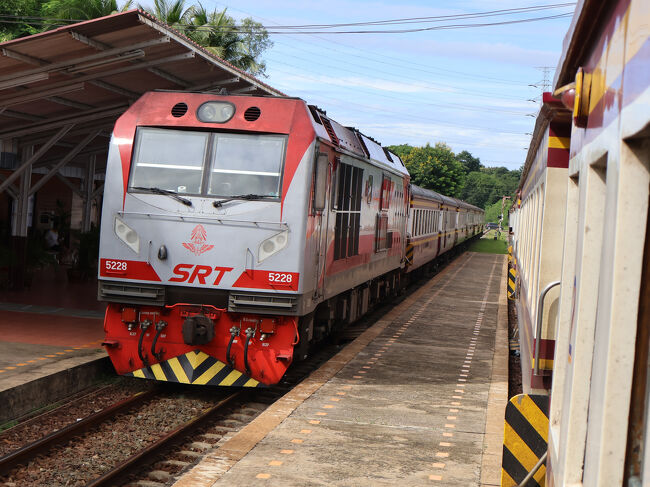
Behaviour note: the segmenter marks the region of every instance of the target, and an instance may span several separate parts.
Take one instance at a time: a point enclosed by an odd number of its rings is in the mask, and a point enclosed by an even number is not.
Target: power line
[[[305,26],[260,26],[260,28],[265,29],[268,34],[289,34],[293,35],[302,34],[319,34],[324,35],[339,34],[399,34],[442,30],[463,29],[515,24],[563,18],[574,15],[571,13],[566,13],[547,16],[535,17],[497,22],[460,24],[454,24],[406,29],[358,30],[319,30],[315,31],[303,30]],[[0,24],[25,24],[47,26],[60,26],[83,21],[79,19],[71,20],[55,19],[44,17],[27,17],[0,15]],[[216,25],[173,25],[174,29],[182,31],[203,32],[223,32],[243,34],[255,34],[258,30],[231,25],[220,26]],[[322,28],[337,28],[336,23]],[[364,25],[377,25],[372,23],[365,23]],[[486,16],[480,17],[466,17],[469,18],[482,18]]]

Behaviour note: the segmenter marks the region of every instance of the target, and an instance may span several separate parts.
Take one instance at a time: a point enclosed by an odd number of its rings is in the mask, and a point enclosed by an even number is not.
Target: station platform
[[[0,405],[0,424],[5,423],[44,405],[64,397],[90,385],[99,374],[110,370],[110,363],[101,344],[104,336],[103,327],[103,305],[96,300],[96,282],[69,283],[64,279],[39,279],[31,288],[19,293],[5,293],[0,300]]]
[[[507,397],[508,342],[507,337],[506,260],[504,255],[468,253],[462,255],[300,384],[236,434],[216,447],[196,466],[176,481],[175,487],[251,485],[316,486],[420,486],[424,485],[467,486],[500,486],[503,418]]]

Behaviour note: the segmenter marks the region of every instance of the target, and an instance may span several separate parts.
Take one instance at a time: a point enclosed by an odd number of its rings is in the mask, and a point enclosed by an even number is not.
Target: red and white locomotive
[[[176,92],[148,92],[124,113],[115,125],[108,158],[100,244],[99,298],[108,302],[105,323],[105,346],[118,373],[138,377],[195,384],[255,387],[278,382],[296,355],[304,357],[310,344],[358,318],[383,297],[397,292],[406,273],[481,231],[482,210],[452,199],[414,221],[408,172],[399,158],[356,130],[339,125],[316,108],[297,98],[237,96]],[[425,233],[436,249],[415,259],[406,253]],[[414,192],[414,200],[442,200],[441,195]]]

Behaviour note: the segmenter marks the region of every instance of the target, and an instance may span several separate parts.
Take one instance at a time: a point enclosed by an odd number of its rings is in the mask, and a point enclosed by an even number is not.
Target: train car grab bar
[[[555,281],[548,284],[544,289],[539,296],[538,300],[537,309],[537,321],[535,346],[534,367],[534,375],[539,375],[539,359],[541,336],[541,332],[543,313],[543,306],[545,298],[548,292],[554,287],[562,283],[560,281]]]

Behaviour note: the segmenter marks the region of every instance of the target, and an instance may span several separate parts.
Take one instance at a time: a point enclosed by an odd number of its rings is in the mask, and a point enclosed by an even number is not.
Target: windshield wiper
[[[167,195],[187,206],[193,206],[192,202],[188,199],[178,195],[176,192],[169,190],[162,189],[157,187],[145,187],[137,186],[130,189],[132,189],[149,192],[156,194]]]
[[[242,195],[234,195],[222,200],[213,202],[213,207],[217,208],[221,207],[224,203],[239,199],[250,200],[256,200],[268,198],[277,198],[277,196],[266,195],[250,194],[246,194]]]

